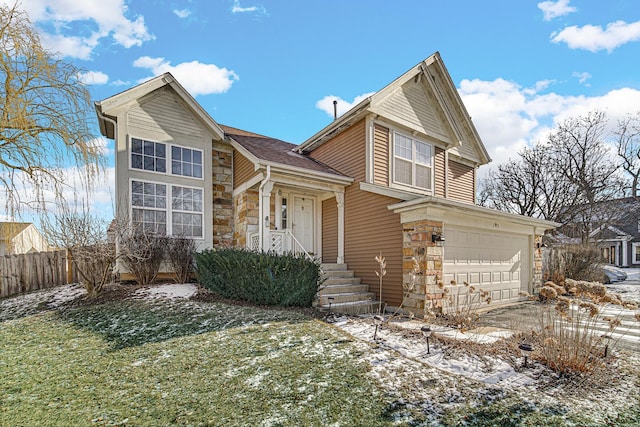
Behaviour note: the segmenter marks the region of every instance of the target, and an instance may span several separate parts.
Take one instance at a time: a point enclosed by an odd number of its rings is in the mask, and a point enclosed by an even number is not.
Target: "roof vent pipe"
[[[333,101],[334,113],[334,122],[337,118],[337,105],[338,101],[336,100]]]

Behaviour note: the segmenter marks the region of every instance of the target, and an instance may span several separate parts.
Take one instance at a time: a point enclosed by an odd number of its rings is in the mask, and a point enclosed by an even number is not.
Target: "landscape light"
[[[432,332],[431,328],[427,326],[423,326],[421,329],[421,331],[423,335],[426,339],[427,343],[427,354],[430,354],[430,350],[429,339],[432,333]]]

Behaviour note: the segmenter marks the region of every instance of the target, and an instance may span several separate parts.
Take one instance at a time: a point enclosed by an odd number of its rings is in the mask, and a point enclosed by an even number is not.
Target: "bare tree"
[[[479,200],[481,205],[508,212],[551,220],[555,220],[567,204],[572,202],[571,196],[576,192],[570,190],[571,184],[559,173],[551,146],[547,144],[537,144],[532,148],[526,148],[519,152],[517,160],[510,160],[506,163],[498,166],[496,171],[491,171],[486,179],[482,182]]]
[[[631,177],[631,196],[638,197],[640,178],[640,110],[634,115],[629,114],[623,119],[618,121],[618,126],[615,133],[617,137],[616,143],[618,155],[622,162],[621,168]]]
[[[106,222],[96,216],[89,213],[86,208],[79,211],[72,211],[67,204],[60,204],[55,214],[46,215],[42,219],[43,232],[51,243],[58,247],[65,248],[72,261],[81,282],[87,291],[89,297],[93,298],[100,294],[104,286],[112,280],[116,258],[115,245],[107,241]]]
[[[12,7],[0,4],[0,188],[5,194],[5,208],[12,215],[20,212],[20,205],[26,202],[42,208],[45,190],[60,196],[64,182],[63,168],[72,165],[81,167],[89,180],[99,172],[103,164],[103,156],[88,125],[92,107],[89,93],[85,85],[79,81],[80,70],[73,65],[62,61],[42,46],[40,39],[25,13],[18,9],[17,4]],[[32,186],[32,200],[20,200],[19,190],[22,183]]]
[[[619,168],[614,159],[609,153],[605,140],[606,136],[605,129],[607,123],[604,113],[595,111],[583,116],[568,119],[558,125],[556,129],[548,138],[554,154],[556,165],[564,179],[574,187],[576,197],[572,204],[567,204],[563,211],[562,222],[579,225],[575,229],[584,244],[588,242],[595,216],[600,216],[598,222],[603,222],[603,202],[624,196],[624,184],[617,174]]]

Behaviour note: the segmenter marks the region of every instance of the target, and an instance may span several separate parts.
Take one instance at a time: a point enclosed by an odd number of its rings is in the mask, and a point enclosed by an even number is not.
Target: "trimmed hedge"
[[[226,298],[242,300],[261,305],[294,306],[307,307],[311,306],[320,285],[320,264],[312,261],[303,256],[288,254],[280,255],[272,253],[259,253],[236,249],[213,249],[204,251],[196,254],[196,269],[199,283],[204,287]]]

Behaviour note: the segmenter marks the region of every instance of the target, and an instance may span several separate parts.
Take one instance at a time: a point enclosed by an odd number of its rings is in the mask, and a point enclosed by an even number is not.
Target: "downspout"
[[[270,179],[271,173],[270,165],[267,165],[266,170],[266,175],[264,179],[261,183],[259,189],[259,214],[260,216],[258,224],[259,226],[259,245],[262,251],[263,246],[263,242],[264,224],[265,219],[263,217],[263,190],[264,186],[268,183]]]

